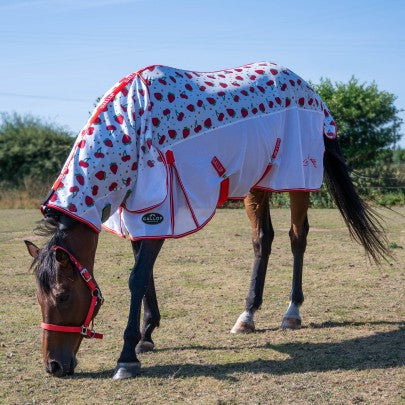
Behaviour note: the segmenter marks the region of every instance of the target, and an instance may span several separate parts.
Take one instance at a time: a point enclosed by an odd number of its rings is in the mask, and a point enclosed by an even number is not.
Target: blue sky
[[[329,2],[324,0],[290,1],[260,0],[165,0],[0,0],[1,27],[0,32],[0,111],[28,113],[41,116],[77,132],[84,125],[96,97],[103,95],[115,82],[128,73],[154,63],[201,71],[216,70],[261,60],[270,60],[288,67],[304,78],[317,82],[321,76],[337,81],[347,81],[353,74],[363,82],[375,80],[380,89],[392,92],[398,96],[396,107],[405,109],[405,0],[344,0]],[[405,136],[400,144],[405,148]]]

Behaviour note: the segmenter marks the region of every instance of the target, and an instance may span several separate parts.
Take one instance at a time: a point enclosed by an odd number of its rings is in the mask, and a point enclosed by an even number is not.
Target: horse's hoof
[[[116,367],[114,371],[113,379],[116,380],[126,379],[135,377],[140,374],[140,370],[141,366],[140,362],[132,362],[124,363],[118,362]]]
[[[250,321],[246,322],[247,321],[240,321],[239,318],[231,330],[230,333],[234,334],[247,333],[251,333],[255,331],[255,326],[254,321]]]
[[[137,344],[136,349],[136,354],[142,353],[149,352],[154,350],[154,343],[147,341],[141,341]]]
[[[284,317],[282,321],[281,328],[284,330],[289,329],[296,330],[301,328],[301,319],[292,317]]]

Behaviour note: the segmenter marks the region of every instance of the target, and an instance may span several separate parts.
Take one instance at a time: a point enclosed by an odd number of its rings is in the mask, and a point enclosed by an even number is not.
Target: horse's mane
[[[33,269],[39,288],[45,292],[49,292],[56,279],[56,261],[53,248],[56,245],[63,247],[66,231],[74,225],[75,221],[71,218],[51,208],[45,208],[45,217],[37,223],[34,233],[39,236],[50,237],[50,239],[39,252],[37,257],[33,261],[31,268]]]

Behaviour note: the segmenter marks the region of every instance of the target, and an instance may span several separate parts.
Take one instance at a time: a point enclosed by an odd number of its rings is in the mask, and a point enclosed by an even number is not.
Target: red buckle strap
[[[59,325],[49,324],[42,322],[41,321],[41,325],[42,329],[59,332],[77,333],[81,334],[86,338],[92,338],[101,339],[103,338],[103,334],[98,333],[91,329],[87,327],[83,326],[65,326]]]
[[[223,177],[226,171],[225,167],[222,164],[219,159],[218,159],[215,155],[211,161],[211,163],[213,167],[216,171],[220,177]]]
[[[220,207],[224,205],[227,202],[229,194],[229,185],[230,183],[229,178],[227,178],[221,182],[220,187],[219,200],[218,198],[217,206]]]
[[[82,327],[78,326],[63,326],[59,325],[49,324],[42,322],[41,323],[41,327],[46,330],[64,332],[77,333],[81,333]]]
[[[225,172],[226,174],[226,170],[225,168],[220,161],[215,155],[211,161],[212,165],[220,177],[223,177],[224,179],[220,184],[220,189],[219,196],[217,204],[218,208],[222,206],[227,202],[229,194],[229,187],[230,183],[229,178],[226,177]]]
[[[42,322],[41,327],[46,330],[61,332],[78,333],[87,338],[103,339],[103,334],[97,333],[88,327],[92,321],[93,317],[94,311],[98,303],[103,304],[104,300],[94,278],[86,268],[82,266],[78,260],[68,251],[64,248],[60,246],[53,246],[54,250],[60,249],[67,254],[90,290],[92,296],[89,308],[84,322],[82,326],[67,326],[50,324]]]

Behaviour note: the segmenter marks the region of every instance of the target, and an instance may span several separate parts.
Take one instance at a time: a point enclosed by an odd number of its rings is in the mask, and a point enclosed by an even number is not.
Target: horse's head
[[[41,307],[43,323],[43,338],[42,347],[43,359],[47,372],[56,376],[62,376],[73,373],[77,363],[76,354],[86,330],[83,334],[82,325],[86,323],[86,317],[89,322],[97,313],[102,300],[93,298],[98,294],[97,286],[92,278],[86,283],[85,279],[92,275],[98,235],[87,226],[54,211],[48,211],[45,218],[37,229],[43,235],[52,236],[49,241],[41,250],[31,242],[25,241],[29,253],[34,259],[33,264],[36,280],[38,301]],[[91,335],[90,329],[86,337]],[[93,313],[88,309],[93,307]]]

